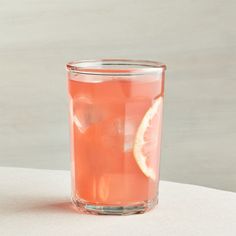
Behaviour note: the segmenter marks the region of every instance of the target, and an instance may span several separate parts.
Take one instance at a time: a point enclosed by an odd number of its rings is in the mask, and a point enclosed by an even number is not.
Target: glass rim
[[[66,68],[68,72],[79,73],[79,74],[90,75],[124,76],[140,75],[158,73],[162,72],[166,69],[166,65],[160,62],[149,60],[144,60],[122,59],[98,59],[96,60],[84,60],[72,61],[66,64]]]

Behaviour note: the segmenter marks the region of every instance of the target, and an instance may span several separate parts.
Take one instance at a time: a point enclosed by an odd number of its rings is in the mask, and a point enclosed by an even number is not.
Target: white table
[[[127,235],[131,236],[160,235],[168,236],[175,235],[186,235],[190,236],[199,235],[215,235],[236,236],[236,193],[221,191],[197,186],[161,181],[160,190],[160,202],[158,207],[150,212],[142,215],[122,216],[101,216],[83,215],[76,212],[72,209],[70,201],[70,175],[68,171],[43,170],[33,169],[14,168],[0,167],[0,235],[3,236],[19,235],[30,236],[38,235],[42,236],[49,235],[60,235],[67,236],[79,235],[83,236],[106,235]]]

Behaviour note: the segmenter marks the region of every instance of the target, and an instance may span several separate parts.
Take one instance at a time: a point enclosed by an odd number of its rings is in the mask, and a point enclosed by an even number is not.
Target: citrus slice
[[[158,145],[160,145],[160,140],[158,140],[160,137],[161,120],[162,112],[163,98],[159,97],[152,105],[148,110],[144,116],[139,126],[135,137],[133,151],[134,157],[139,167],[144,174],[146,176],[150,178],[155,181],[156,177],[156,166],[155,162],[157,161],[157,155]]]

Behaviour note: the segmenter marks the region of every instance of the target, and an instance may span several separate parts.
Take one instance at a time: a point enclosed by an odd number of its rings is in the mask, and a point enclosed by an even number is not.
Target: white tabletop
[[[19,235],[30,236],[38,235],[42,236],[47,235],[66,235],[70,236],[77,235],[85,236],[104,235],[139,235],[143,236],[148,235],[186,235],[190,236],[199,235],[228,235],[236,236],[236,193],[229,192],[191,185],[161,181],[160,188],[160,202],[158,207],[148,213],[140,215],[124,216],[103,216],[83,215],[75,212],[71,206],[70,199],[70,175],[68,171],[43,170],[33,169],[14,168],[0,167],[0,235],[3,236]]]

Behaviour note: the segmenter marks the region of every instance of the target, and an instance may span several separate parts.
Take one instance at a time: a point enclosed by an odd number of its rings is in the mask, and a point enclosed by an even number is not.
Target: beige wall
[[[64,65],[68,60],[116,57],[149,59],[160,60],[168,64],[168,70],[166,84],[165,117],[162,163],[162,179],[196,184],[236,191],[236,68],[236,46],[235,17],[236,2],[232,0],[225,1],[211,0],[188,1],[184,0],[149,1],[133,0],[102,0],[98,1],[86,0],[57,1],[35,0],[10,1],[0,0],[0,131],[0,165],[56,169],[69,168],[69,150],[67,118],[67,98]]]

